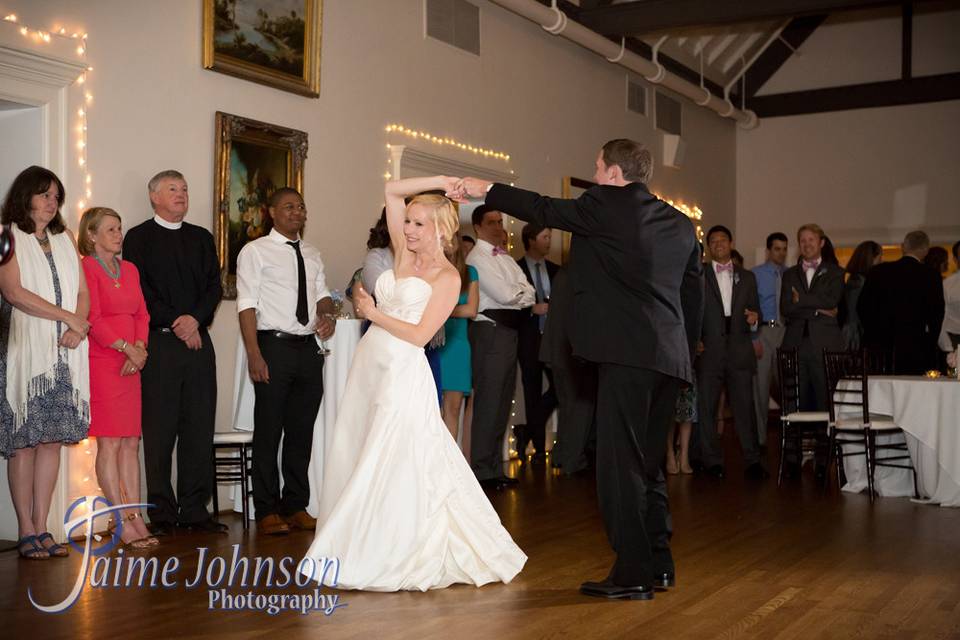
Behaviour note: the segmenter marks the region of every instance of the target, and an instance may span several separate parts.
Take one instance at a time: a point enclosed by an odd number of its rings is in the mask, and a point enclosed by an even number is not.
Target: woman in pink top
[[[141,433],[141,404],[140,371],[146,363],[149,317],[140,285],[138,270],[131,262],[119,260],[123,237],[120,216],[110,208],[96,207],[83,212],[79,231],[79,248],[84,257],[82,263],[90,291],[90,365],[91,423],[89,435],[97,438],[97,477],[106,497],[113,504],[140,502],[139,444]],[[157,545],[157,539],[150,536],[138,509],[127,509],[122,512],[121,541],[136,549]]]

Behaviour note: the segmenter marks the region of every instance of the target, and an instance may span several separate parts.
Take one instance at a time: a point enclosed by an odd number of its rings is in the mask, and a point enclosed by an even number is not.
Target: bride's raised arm
[[[398,264],[405,248],[405,240],[403,230],[406,213],[406,207],[405,198],[429,191],[441,190],[445,193],[454,193],[460,178],[441,176],[431,176],[433,177],[412,178],[400,180],[388,181],[385,186],[385,197],[387,225],[396,262]]]

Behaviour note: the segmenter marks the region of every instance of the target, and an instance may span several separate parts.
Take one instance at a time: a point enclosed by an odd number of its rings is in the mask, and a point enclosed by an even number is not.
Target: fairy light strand
[[[88,76],[93,70],[92,66],[87,65],[76,81],[81,90],[81,105],[76,112],[76,159],[81,181],[81,196],[77,201],[78,219],[92,198],[92,176],[89,170],[88,155],[88,138],[87,133],[89,112],[94,96],[89,89]],[[85,60],[88,48],[88,33],[76,31],[69,33],[65,27],[56,25],[50,30],[35,29],[21,24],[15,12],[2,17],[5,22],[21,25],[18,30],[21,35],[38,44],[50,44],[54,37],[78,42],[75,51],[77,56]]]
[[[386,133],[399,133],[415,139],[426,140],[435,144],[448,146],[469,152],[485,157],[498,159],[505,162],[509,162],[511,156],[506,153],[469,144],[448,136],[437,136],[425,131],[412,129],[400,124],[388,124],[385,128]]]

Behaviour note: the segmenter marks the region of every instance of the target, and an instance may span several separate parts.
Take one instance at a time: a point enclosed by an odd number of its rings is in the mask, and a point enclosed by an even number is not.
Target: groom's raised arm
[[[579,234],[588,235],[597,227],[597,215],[600,205],[593,193],[589,190],[577,199],[559,199],[541,195],[534,192],[499,183],[494,183],[485,194],[485,203],[497,210],[528,222],[534,222],[545,228],[555,228]],[[484,194],[476,192],[480,186],[485,190],[488,183],[468,178],[463,181],[469,195],[476,198]]]

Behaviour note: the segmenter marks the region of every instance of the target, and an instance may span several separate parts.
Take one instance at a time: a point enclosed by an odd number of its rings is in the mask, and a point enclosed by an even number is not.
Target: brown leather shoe
[[[299,511],[289,516],[286,516],[284,519],[291,529],[311,530],[311,531],[316,529],[317,522],[315,518],[311,517],[306,511]]]
[[[290,528],[287,523],[276,514],[271,514],[257,521],[258,532],[267,535],[284,535],[290,533]]]

